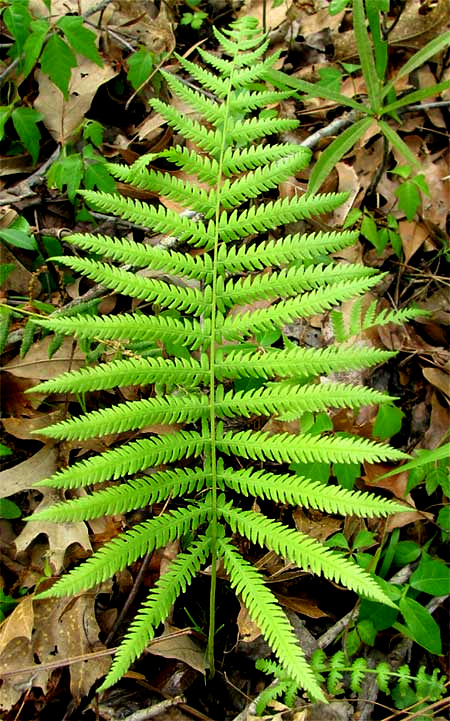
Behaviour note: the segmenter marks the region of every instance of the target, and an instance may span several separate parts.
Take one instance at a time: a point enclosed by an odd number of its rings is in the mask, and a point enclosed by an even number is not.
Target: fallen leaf
[[[70,338],[65,338],[61,346],[49,360],[48,353],[49,344],[53,341],[53,336],[48,336],[44,339],[34,343],[24,360],[17,356],[4,366],[3,369],[14,375],[24,378],[32,378],[38,380],[45,380],[53,378],[62,373],[69,370],[77,370],[85,365],[85,354],[80,348],[78,343],[74,346],[74,341]]]
[[[322,542],[335,533],[342,527],[342,521],[316,511],[311,511],[307,514],[300,508],[296,508],[292,514],[296,529],[301,532],[317,540]]]
[[[422,245],[429,236],[429,232],[424,224],[413,221],[401,220],[399,223],[399,236],[400,234],[406,264]]]
[[[48,558],[56,574],[60,572],[63,567],[65,553],[71,544],[78,544],[87,551],[92,550],[87,527],[84,522],[63,523],[63,522],[54,523],[42,521],[34,523],[30,520],[15,540],[16,549],[18,554],[24,551],[40,534],[47,535],[49,547]],[[45,494],[36,511],[43,510],[63,499],[57,489],[49,488],[39,489]]]
[[[237,622],[239,633],[239,638],[241,642],[247,643],[251,643],[261,636],[261,631],[259,626],[252,620],[246,607],[241,603],[239,614],[238,612]]]
[[[426,379],[449,399],[450,399],[450,375],[446,372],[437,368],[431,367],[427,367],[422,369],[423,374]]]
[[[58,450],[53,446],[48,444],[28,459],[20,463],[13,467],[0,472],[0,498],[7,497],[31,488],[34,483],[45,479],[49,477],[58,470]]]
[[[35,109],[43,114],[43,122],[54,140],[59,144],[64,145],[81,123],[90,107],[96,92],[101,85],[109,81],[119,73],[110,66],[105,64],[101,67],[84,57],[78,56],[77,66],[73,68],[69,85],[69,97],[67,101],[61,92],[50,79],[48,75],[38,71],[36,77],[39,87],[39,93],[34,103]]]
[[[163,634],[153,641],[147,650],[152,654],[166,658],[176,659],[186,664],[205,676],[207,667],[205,654],[205,650],[187,634],[177,635],[175,638],[172,634],[181,630],[166,623]]]
[[[48,440],[43,435],[41,439],[36,431],[64,419],[64,411],[58,410],[50,413],[40,413],[30,417],[25,416],[4,418],[2,422],[5,431],[16,438],[23,440]]]
[[[337,171],[339,180],[338,191],[347,193],[347,199],[334,211],[332,224],[340,226],[343,225],[350,210],[354,205],[354,201],[358,193],[360,186],[359,179],[354,167],[343,162],[338,162],[335,167]]]
[[[281,605],[304,616],[311,618],[320,618],[330,615],[326,613],[319,608],[315,600],[307,598],[301,598],[297,596],[287,596],[279,593],[275,593],[276,596]]]

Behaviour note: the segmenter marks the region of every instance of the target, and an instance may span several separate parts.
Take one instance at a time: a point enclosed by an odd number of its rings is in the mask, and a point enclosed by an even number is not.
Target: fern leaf
[[[284,269],[276,273],[248,276],[236,282],[232,280],[226,284],[223,293],[223,297],[228,306],[245,304],[261,298],[272,298],[282,296],[287,297],[299,294],[301,292],[335,284],[349,280],[365,279],[374,276],[376,272],[359,265],[332,264],[325,266],[320,264],[316,266]],[[381,275],[377,274],[377,283]],[[221,300],[220,295],[218,295],[218,302]]]
[[[225,569],[229,576],[230,583],[241,596],[251,618],[260,628],[262,633],[284,667],[296,682],[302,687],[314,698],[321,700],[325,700],[322,692],[296,640],[295,634],[287,619],[270,590],[265,586],[260,575],[228,542],[221,540],[218,545],[223,556]]]
[[[214,156],[214,153],[220,145],[221,138],[220,131],[213,131],[208,129],[195,120],[192,120],[172,106],[170,106],[158,99],[153,98],[150,102],[151,106],[157,111],[176,132],[180,132],[197,146],[203,150],[210,153]]]
[[[232,350],[224,357],[219,357],[216,366],[216,374],[219,379],[226,378],[253,377],[268,379],[276,376],[299,379],[311,376],[344,370],[349,368],[362,369],[381,363],[395,356],[395,352],[371,348],[367,346],[355,346],[347,347],[332,346],[323,349],[296,347],[282,350],[270,349],[266,352],[252,352],[237,350]]]
[[[298,417],[305,411],[317,412],[327,408],[354,407],[365,405],[391,402],[392,398],[387,395],[369,388],[357,387],[342,383],[325,383],[318,385],[307,385],[297,386],[289,385],[282,387],[275,383],[274,387],[255,389],[250,391],[228,392],[222,400],[218,393],[216,403],[216,411],[219,416],[231,417],[240,415],[246,417],[252,414],[265,415],[275,414],[282,415],[287,412]]]
[[[113,685],[125,673],[136,658],[141,655],[149,641],[153,638],[159,625],[168,615],[175,601],[186,588],[200,569],[209,551],[210,541],[209,537],[201,537],[198,541],[190,546],[189,551],[179,554],[166,573],[162,575],[151,592],[146,602],[142,605],[125,638],[117,652],[112,666],[104,682],[100,688],[99,693]]]
[[[211,301],[211,288],[203,293],[196,289],[169,284],[161,280],[143,277],[122,269],[112,267],[98,261],[63,256],[55,259],[74,270],[111,289],[118,293],[122,293],[132,297],[160,304],[167,309],[175,309],[197,315],[201,315],[209,310]]]
[[[346,196],[342,193],[336,193],[305,197],[287,198],[256,207],[252,207],[239,213],[234,210],[230,215],[224,211],[219,219],[218,232],[224,241],[236,240],[253,234],[263,232],[285,224],[308,218],[314,215],[331,212],[341,205]]]
[[[335,305],[365,292],[378,283],[379,279],[376,275],[368,278],[361,278],[351,281],[345,281],[338,283],[306,293],[299,297],[280,302],[268,308],[259,309],[226,317],[221,332],[226,339],[233,340],[249,334],[271,330],[275,328],[279,329],[296,319],[309,316],[329,309]]]
[[[229,82],[197,64],[175,54],[175,56],[183,67],[202,87],[211,92],[219,98],[225,98],[228,94],[230,89]]]
[[[110,389],[131,385],[144,385],[152,383],[163,384],[168,388],[181,385],[185,388],[192,388],[198,385],[207,378],[209,370],[193,358],[186,359],[180,358],[171,359],[151,358],[130,358],[113,361],[93,367],[67,372],[55,378],[44,382],[28,390],[28,392],[51,393],[63,393],[67,392],[78,393]]]
[[[209,505],[202,503],[171,511],[140,524],[104,545],[82,564],[65,575],[48,589],[38,594],[38,598],[58,597],[71,595],[90,588],[101,583],[152,550],[163,547],[181,535],[194,530],[204,522],[208,516]]]
[[[84,190],[79,192],[90,205],[99,211],[118,215],[124,219],[140,225],[144,228],[151,228],[156,232],[172,236],[174,235],[181,241],[188,241],[194,244],[208,244],[212,246],[214,242],[213,226],[208,227],[204,224],[189,217],[177,214],[175,211],[167,209],[163,206],[154,207],[131,198],[123,197],[97,191]]]
[[[38,482],[37,486],[61,488],[77,488],[110,480],[133,474],[151,466],[155,466],[174,461],[194,455],[198,455],[206,448],[209,441],[193,431],[178,431],[178,432],[155,438],[143,439],[126,444],[114,450],[110,450],[86,460],[81,461],[66,469],[58,472],[49,478]],[[50,435],[50,426],[46,435]]]
[[[77,316],[70,318],[53,318],[36,321],[36,323],[57,333],[61,333],[65,335],[73,335],[81,339],[89,339],[135,341],[167,340],[196,348],[202,344],[208,344],[210,335],[208,332],[209,328],[207,319],[201,326],[197,321],[185,319],[179,319],[167,316],[146,316],[138,314],[126,314],[116,317],[86,318],[82,316]]]
[[[313,538],[296,530],[288,528],[281,523],[254,511],[245,511],[229,506],[222,506],[220,510],[224,518],[230,525],[233,531],[239,531],[243,536],[260,545],[265,546],[283,557],[295,562],[298,567],[318,575],[322,574],[327,578],[343,585],[361,595],[378,602],[393,606],[392,602],[379,585],[354,561],[346,557],[341,553],[329,549]]]
[[[106,236],[87,234],[74,234],[64,238],[64,242],[70,242],[86,250],[109,257],[113,260],[144,268],[150,267],[154,270],[164,270],[166,274],[178,275],[195,279],[209,278],[212,272],[212,261],[208,255],[200,256],[193,256],[162,248],[139,244],[134,241],[125,238],[119,239]]]
[[[310,157],[309,150],[293,144],[281,144],[267,145],[259,144],[256,146],[250,146],[247,148],[234,149],[230,147],[225,150],[223,157],[223,172],[226,177],[260,167],[294,154],[300,155],[302,162],[307,163]]]
[[[260,471],[249,468],[240,470],[226,469],[220,475],[221,481],[234,490],[246,496],[253,496],[269,499],[279,503],[287,503],[313,509],[317,509],[331,514],[354,515],[369,517],[385,516],[392,513],[405,511],[405,505],[377,496],[372,493],[357,491],[349,491],[339,486],[326,485],[320,482],[288,474],[277,474]]]
[[[47,509],[34,513],[30,520],[36,521],[73,522],[122,513],[123,514],[162,501],[172,496],[172,498],[203,489],[211,474],[200,468],[193,469],[181,469],[156,472],[150,476],[129,480],[125,484],[96,491],[95,493],[66,501],[62,501]]]
[[[272,266],[281,266],[294,261],[309,260],[319,257],[325,253],[333,252],[348,246],[356,241],[358,235],[353,231],[345,231],[341,233],[332,232],[326,233],[288,235],[280,240],[236,247],[221,246],[218,253],[218,267],[231,273],[236,272],[258,270]]]
[[[326,462],[349,463],[366,461],[371,462],[376,462],[384,460],[397,460],[408,457],[407,455],[384,444],[379,444],[360,437],[330,437],[311,434],[300,434],[296,436],[285,433],[271,435],[267,432],[247,431],[234,432],[228,431],[217,441],[218,448],[225,453],[260,460],[272,460],[283,463],[304,462]]]
[[[176,164],[188,174],[195,174],[199,181],[209,183],[212,185],[216,184],[218,173],[218,164],[216,160],[206,155],[197,154],[197,152],[181,146],[176,146],[161,152],[159,155]]]
[[[75,440],[83,440],[97,436],[121,433],[142,428],[155,424],[191,423],[207,416],[209,412],[209,398],[205,395],[189,395],[184,393],[179,395],[165,396],[122,403],[112,408],[93,411],[79,417],[62,422],[40,430],[40,434],[58,439]]]

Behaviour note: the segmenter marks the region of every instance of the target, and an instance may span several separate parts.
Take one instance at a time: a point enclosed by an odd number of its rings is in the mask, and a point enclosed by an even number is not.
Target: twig
[[[334,134],[350,125],[356,120],[358,114],[357,110],[353,110],[334,120],[326,126],[320,129],[304,140],[299,145],[302,147],[313,148],[324,138]]]
[[[60,146],[58,145],[49,158],[31,175],[24,181],[21,182],[9,189],[0,199],[0,206],[11,205],[36,195],[32,188],[42,182],[45,174],[47,170],[57,158],[60,152]]]
[[[185,697],[180,695],[160,702],[150,707],[135,712],[128,716],[124,717],[124,721],[145,721],[158,715],[177,705],[184,703],[186,701]]]
[[[140,587],[144,575],[147,569],[153,555],[153,552],[147,552],[142,563],[131,590],[129,593],[125,603],[122,608],[105,641],[105,646],[109,645],[127,612],[130,606],[134,601]]]

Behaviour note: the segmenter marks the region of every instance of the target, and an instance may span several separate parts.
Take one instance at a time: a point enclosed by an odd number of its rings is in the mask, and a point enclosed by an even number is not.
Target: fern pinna
[[[319,574],[373,600],[391,603],[375,579],[350,559],[289,526],[253,510],[243,510],[239,497],[256,497],[335,513],[382,516],[399,509],[395,502],[288,473],[289,464],[303,462],[366,462],[404,458],[402,452],[360,437],[306,433],[271,433],[253,429],[255,416],[296,419],[306,412],[390,402],[389,397],[372,389],[314,379],[341,369],[370,367],[392,356],[388,351],[341,344],[317,350],[295,346],[260,348],[254,337],[362,295],[377,283],[381,275],[360,265],[329,263],[326,255],[355,242],[355,231],[284,235],[276,239],[270,234],[277,227],[336,209],[345,197],[341,193],[270,200],[266,195],[308,163],[309,151],[294,144],[266,142],[265,137],[293,129],[297,121],[280,119],[265,109],[283,100],[288,94],[260,88],[265,74],[277,58],[263,59],[268,44],[251,18],[215,34],[227,58],[198,49],[209,70],[180,57],[178,61],[192,81],[188,84],[170,72],[163,73],[170,90],[195,111],[201,122],[156,99],[152,107],[190,144],[143,157],[130,167],[109,166],[117,178],[176,202],[191,212],[185,213],[102,192],[83,191],[84,198],[94,208],[175,238],[195,254],[98,235],[75,234],[68,240],[88,252],[88,257],[63,257],[60,262],[106,287],[153,304],[153,311],[102,317],[63,317],[41,321],[44,328],[84,340],[158,343],[165,349],[160,357],[126,357],[58,377],[35,388],[38,392],[83,392],[132,385],[154,385],[151,397],[88,413],[47,428],[44,434],[55,439],[83,439],[141,429],[152,424],[174,424],[173,433],[151,433],[63,469],[40,485],[69,489],[95,485],[95,491],[34,515],[30,520],[75,521],[116,513],[171,499],[169,510],[126,531],[58,581],[39,597],[73,594],[102,582],[150,551],[185,536],[184,549],[152,589],[123,640],[102,689],[115,683],[145,648],[179,595],[206,563],[211,567],[210,620],[207,660],[213,670],[214,615],[217,567],[220,560],[233,586],[289,676],[317,700],[325,698],[287,619],[259,572],[239,553],[238,534],[288,559],[306,571]],[[94,258],[102,258],[165,273],[146,277]],[[193,177],[189,183],[154,167],[160,158]],[[251,379],[251,389],[242,390],[242,379]],[[194,82],[206,91],[191,89]]]

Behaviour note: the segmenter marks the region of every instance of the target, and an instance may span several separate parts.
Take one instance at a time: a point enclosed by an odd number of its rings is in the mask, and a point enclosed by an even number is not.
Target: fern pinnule
[[[181,77],[165,74],[168,89],[191,107],[197,118],[155,99],[151,105],[193,146],[171,148],[139,158],[131,167],[109,166],[116,178],[153,192],[152,204],[95,190],[80,193],[92,207],[170,237],[156,246],[93,234],[75,234],[66,240],[89,254],[87,258],[65,256],[61,261],[77,272],[117,292],[146,301],[132,313],[104,316],[56,316],[38,321],[45,329],[75,337],[84,343],[112,343],[119,354],[134,354],[41,383],[36,390],[42,393],[83,393],[90,390],[111,390],[120,385],[141,385],[141,398],[87,412],[39,432],[51,438],[69,440],[116,433],[146,433],[145,438],[116,440],[118,446],[70,465],[38,484],[67,490],[95,486],[89,493],[33,515],[30,520],[81,521],[106,513],[126,513],[139,507],[168,501],[177,505],[123,533],[44,592],[43,597],[75,593],[99,583],[146,553],[177,538],[183,539],[183,551],[153,588],[125,638],[102,689],[113,684],[144,649],[180,594],[209,558],[211,580],[208,659],[213,671],[214,614],[218,564],[221,559],[230,581],[272,647],[285,672],[317,700],[325,697],[280,606],[260,575],[234,548],[235,532],[290,559],[306,571],[319,573],[359,594],[390,605],[382,586],[351,559],[277,521],[277,503],[297,504],[327,512],[381,517],[404,508],[395,502],[286,473],[289,463],[357,463],[404,459],[404,452],[354,435],[316,433],[271,433],[254,428],[253,417],[302,418],[334,408],[386,403],[394,399],[372,389],[316,378],[342,370],[368,368],[392,357],[393,353],[356,344],[309,349],[282,339],[284,325],[364,295],[384,276],[360,265],[337,263],[324,257],[357,241],[355,231],[283,234],[284,225],[334,211],[347,196],[341,193],[273,199],[277,186],[302,170],[312,153],[292,143],[273,143],[265,137],[294,127],[297,122],[266,115],[266,103],[280,103],[287,95],[263,88],[259,83],[276,61],[276,56],[264,57],[267,43],[252,20],[243,18],[228,31],[214,31],[227,57],[202,52],[213,71],[180,57],[179,68],[191,78],[188,86]],[[266,515],[240,509],[235,495],[268,499]],[[369,312],[364,322],[392,319],[392,314]],[[160,196],[185,208],[181,214],[157,201]],[[137,357],[136,345],[150,344],[151,357]],[[275,332],[278,347],[266,347],[265,332]],[[182,180],[166,169],[168,165],[183,172]],[[413,317],[403,310],[394,317]],[[95,399],[100,405],[112,395]]]

